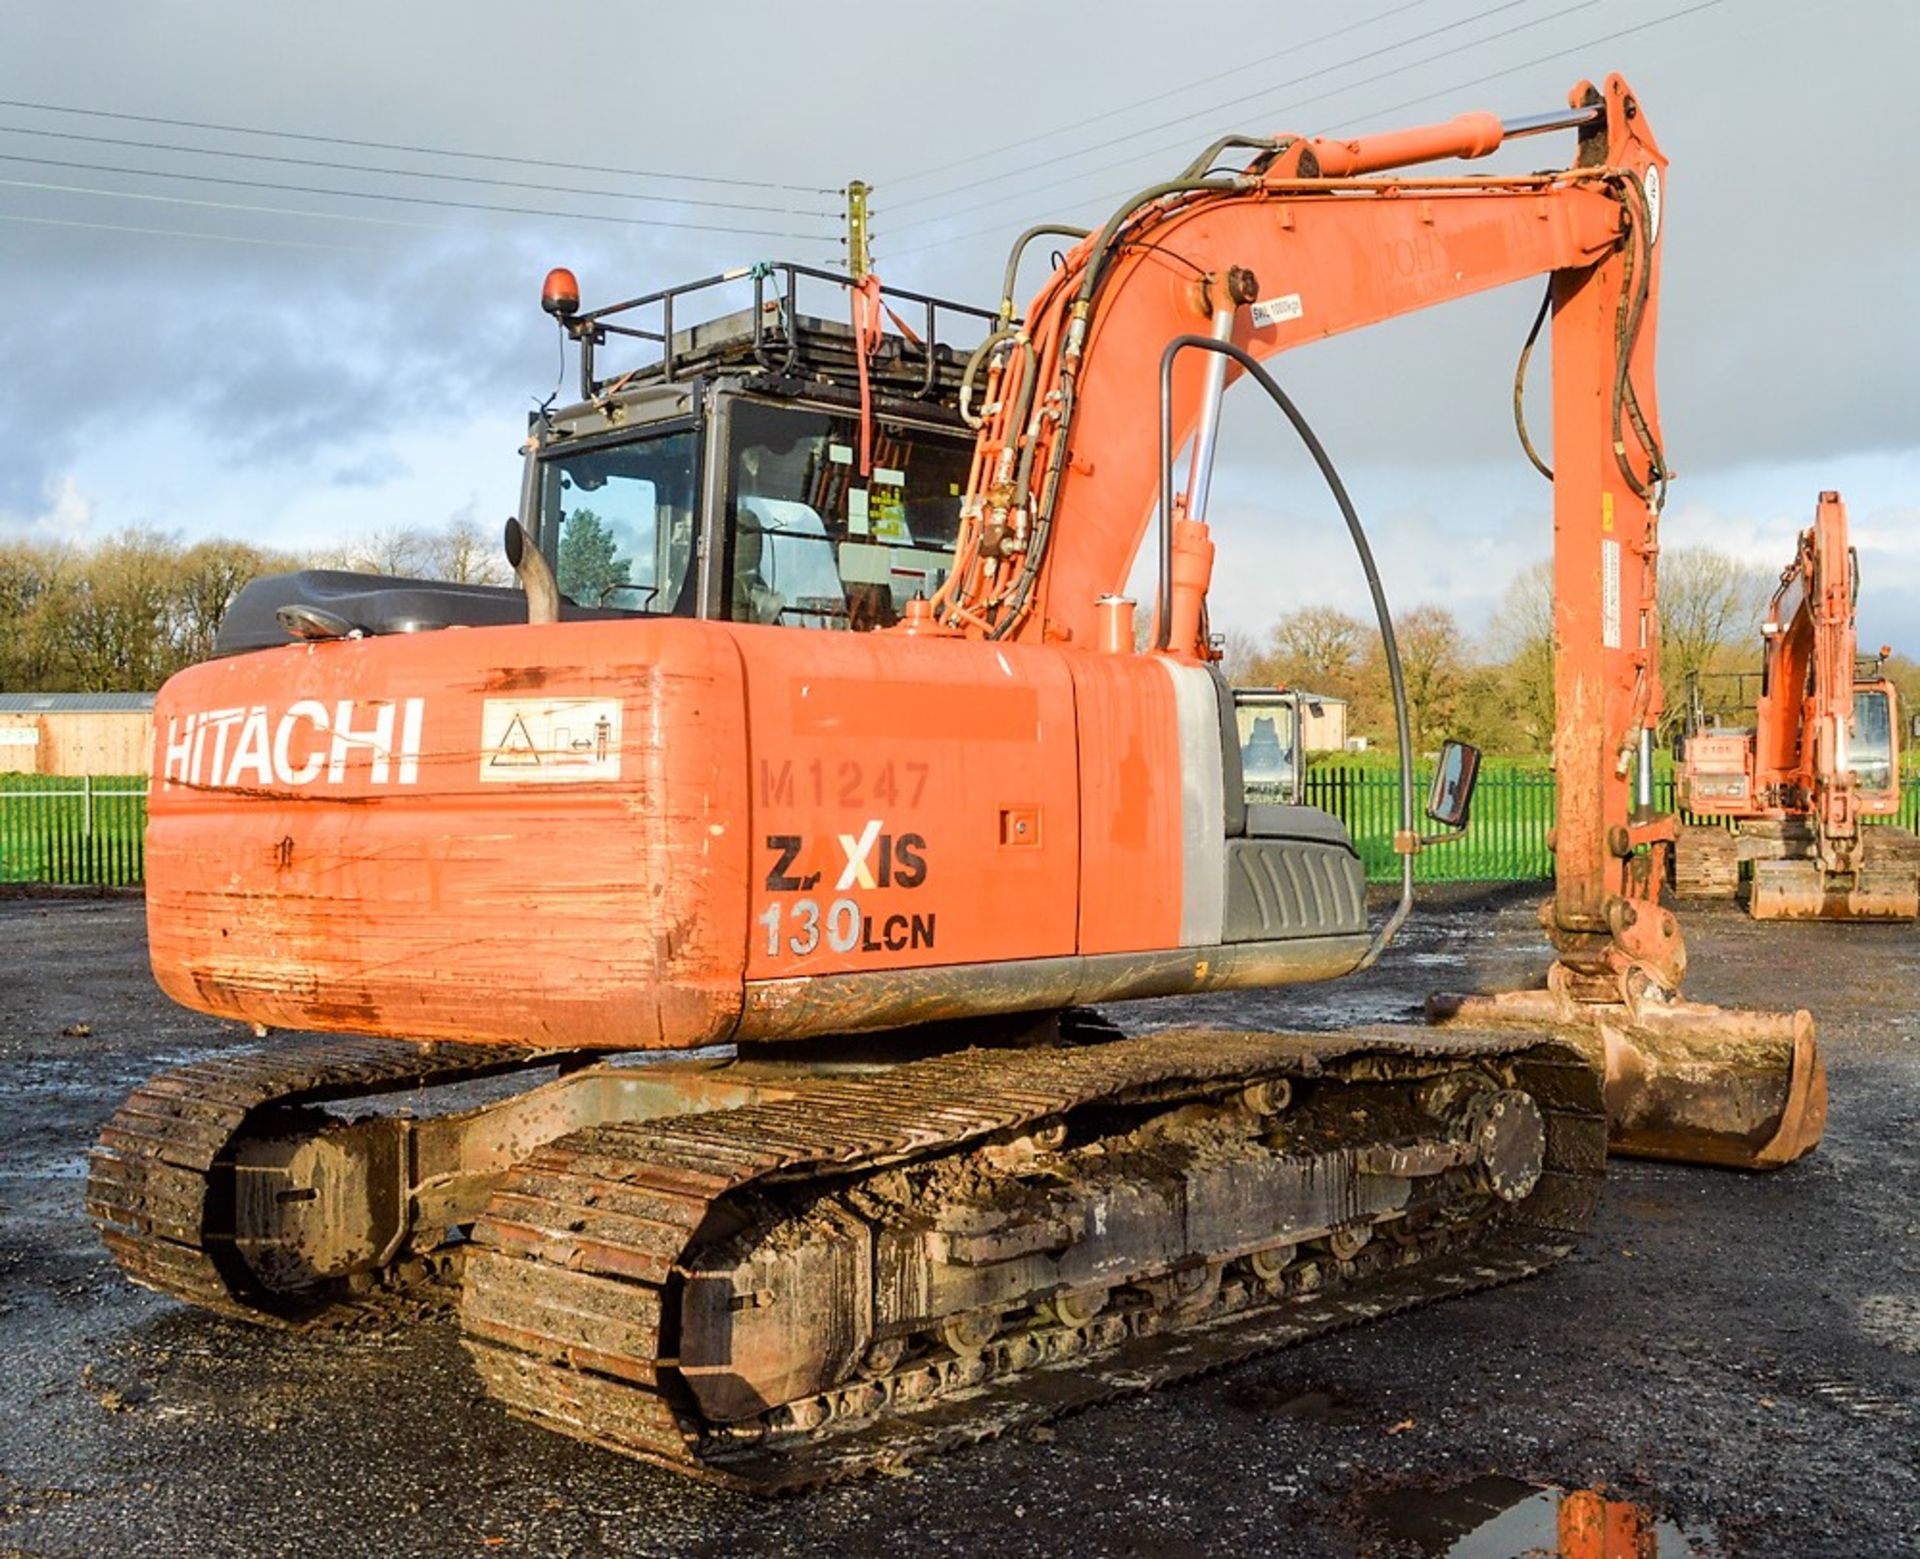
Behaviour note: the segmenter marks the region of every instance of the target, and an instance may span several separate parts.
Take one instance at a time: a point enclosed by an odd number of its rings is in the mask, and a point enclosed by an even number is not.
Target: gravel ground
[[[1834,1100],[1826,1143],[1810,1161],[1767,1178],[1619,1160],[1585,1247],[1551,1274],[1303,1346],[1210,1378],[890,1477],[771,1503],[720,1494],[515,1422],[479,1394],[449,1323],[291,1339],[204,1316],[129,1286],[100,1250],[80,1209],[84,1152],[123,1093],[159,1068],[254,1041],[241,1029],[174,1008],[151,985],[139,901],[13,898],[0,912],[0,1551],[35,1554],[856,1553],[1364,1554],[1424,1551],[1411,1534],[1432,1496],[1488,1474],[1618,1491],[1669,1516],[1702,1554],[1803,1556],[1920,1553],[1920,1145],[1920,937],[1910,928],[1755,925],[1734,911],[1689,914],[1693,997],[1759,1006],[1811,1005],[1820,1022]],[[1131,1026],[1174,1019],[1321,1027],[1407,1015],[1429,987],[1495,988],[1536,978],[1546,960],[1528,892],[1454,894],[1426,909],[1376,971],[1335,988],[1114,1009]]]

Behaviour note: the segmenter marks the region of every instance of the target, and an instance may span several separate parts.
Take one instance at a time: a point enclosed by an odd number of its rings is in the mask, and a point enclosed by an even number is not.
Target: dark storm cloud
[[[1624,0],[1621,8],[1345,94],[1337,70],[1302,99],[1283,93],[1124,147],[1144,153],[1132,170],[1089,177],[1114,134],[1342,59],[1372,36],[1186,92],[1179,85],[1275,51],[1270,9],[1235,0],[1207,34],[1221,49],[1174,54],[1161,8],[1091,5],[918,8],[794,58],[806,24],[768,0],[713,13],[648,7],[530,25],[524,14],[435,0],[405,7],[104,4],[79,50],[70,6],[11,6],[0,96],[572,161],[831,185],[854,173],[875,180],[879,251],[889,279],[990,302],[1007,236],[1034,219],[1102,215],[1087,199],[1164,173],[1217,128],[1368,129],[1485,106],[1513,114],[1555,105],[1578,74],[1628,73],[1673,164],[1668,186],[1661,396],[1670,450],[1683,475],[1719,465],[1913,448],[1920,258],[1911,203],[1894,195],[1888,148],[1903,142],[1916,9],[1884,0],[1811,16],[1788,0],[1741,0],[1568,57],[1506,72],[1515,62],[1667,14],[1655,0]],[[190,418],[210,439],[180,458],[250,468],[280,463],[312,480],[375,485],[383,468],[366,444],[420,420],[519,411],[555,383],[555,340],[533,297],[547,264],[576,262],[592,299],[627,294],[790,248],[778,239],[512,218],[0,166],[0,174],[420,223],[322,221],[0,188],[0,213],[345,246],[348,253],[0,223],[0,416],[13,434],[0,458],[0,519],[34,515],[75,464],[150,420]],[[1296,354],[1281,369],[1342,461],[1449,470],[1515,459],[1506,381],[1535,296],[1526,286]],[[0,121],[537,178],[535,171],[0,111]],[[1297,456],[1250,408],[1232,417],[1223,461],[1253,470]],[[956,157],[1131,103],[1117,118],[943,173]],[[924,199],[982,175],[1040,191],[968,217],[928,221],[1002,187]],[[446,186],[249,166],[248,177],[447,194]],[[580,209],[716,221],[712,212],[583,200]],[[235,164],[128,151],[121,160],[234,173]],[[1518,166],[1549,162],[1565,148],[1526,142]],[[1018,26],[1026,64],[1009,74],[1003,37]],[[1363,115],[1426,91],[1438,96],[1365,123]],[[557,205],[475,189],[459,198]],[[922,90],[931,58],[952,91]],[[1463,0],[1438,0],[1434,20],[1468,12]],[[740,215],[716,223],[781,225],[779,217]]]

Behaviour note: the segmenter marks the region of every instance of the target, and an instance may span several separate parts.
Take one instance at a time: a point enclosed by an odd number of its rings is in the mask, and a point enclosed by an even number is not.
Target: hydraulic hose
[[[1327,483],[1349,531],[1364,572],[1380,630],[1392,694],[1399,751],[1399,786],[1402,872],[1400,900],[1351,972],[1361,972],[1376,962],[1412,910],[1414,869],[1413,841],[1417,832],[1409,712],[1396,636],[1377,566],[1361,521],[1335,465],[1303,414],[1268,371],[1244,348],[1211,335],[1187,334],[1172,340],[1163,352],[1160,371],[1160,500],[1158,521],[1160,590],[1156,644],[1162,651],[1169,647],[1171,597],[1172,427],[1172,368],[1179,353],[1189,349],[1221,354],[1232,359],[1262,388],[1290,422]]]

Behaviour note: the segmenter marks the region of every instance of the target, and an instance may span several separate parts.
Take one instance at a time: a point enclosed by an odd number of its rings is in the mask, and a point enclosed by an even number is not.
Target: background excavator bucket
[[[1775,1169],[1796,1161],[1818,1145],[1824,1128],[1827,1098],[1825,1076],[1809,1012],[1756,1012],[1685,1001],[1640,1006],[1578,1003],[1550,990],[1535,990],[1491,995],[1434,995],[1427,1003],[1428,1020],[1438,1025],[1513,1026],[1549,1032],[1582,1047],[1604,1071],[1611,1153],[1750,1170]]]
[[[1749,909],[1756,920],[1805,919],[1906,922],[1920,917],[1920,883],[1911,869],[1869,868],[1856,874],[1828,874],[1814,860],[1764,860],[1755,863]]]

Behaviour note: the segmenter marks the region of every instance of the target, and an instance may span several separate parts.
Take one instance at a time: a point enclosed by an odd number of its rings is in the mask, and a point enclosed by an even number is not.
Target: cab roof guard
[[[673,381],[676,371],[720,361],[752,364],[767,372],[798,378],[817,377],[826,369],[852,366],[852,325],[839,326],[799,313],[801,279],[834,287],[850,322],[854,281],[848,276],[786,260],[733,269],[585,312],[554,312],[558,323],[580,346],[580,388],[582,400],[596,400],[612,386]],[[879,293],[900,333],[886,335],[878,368],[918,366],[913,394],[930,400],[942,396],[942,367],[956,375],[961,360],[941,343],[943,314],[998,325],[999,317],[990,310],[884,285]],[[596,378],[596,350],[614,336],[660,344],[661,356],[609,381]],[[689,298],[743,282],[752,284],[751,307],[728,315],[702,314],[694,325],[676,328],[676,310]],[[917,310],[921,324],[917,332],[900,317],[903,310]]]

